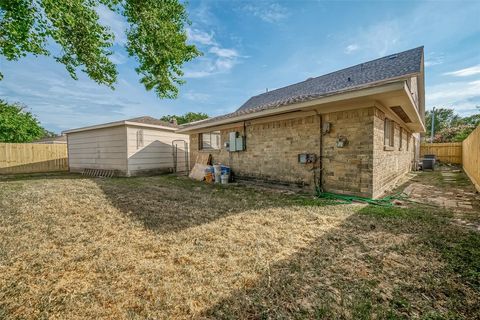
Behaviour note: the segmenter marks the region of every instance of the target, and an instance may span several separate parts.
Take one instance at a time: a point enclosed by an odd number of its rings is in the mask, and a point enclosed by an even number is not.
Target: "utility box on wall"
[[[245,137],[240,135],[239,132],[230,132],[229,135],[229,144],[228,149],[230,152],[243,151],[245,150]]]
[[[315,163],[316,161],[316,155],[314,154],[298,154],[298,163],[302,164]]]

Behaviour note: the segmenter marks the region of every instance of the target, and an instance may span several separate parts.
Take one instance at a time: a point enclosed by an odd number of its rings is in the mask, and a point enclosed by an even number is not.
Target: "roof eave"
[[[411,126],[411,130],[412,128],[415,132],[419,132],[422,133],[426,132],[426,129],[416,103],[406,83],[407,82],[404,82],[404,86],[403,90],[404,90],[410,104],[409,108],[406,108],[405,111],[410,118],[415,120]]]
[[[145,127],[161,129],[171,131],[177,131],[178,129],[179,128],[163,126],[159,125],[148,124],[137,122],[125,121],[125,124],[128,125],[138,126]]]
[[[123,120],[109,123],[84,127],[73,129],[62,131],[62,134],[68,134],[86,131],[101,129],[119,126],[125,125],[129,125],[142,127],[160,129],[170,131],[174,131],[174,132],[178,130],[178,128],[162,126],[158,125],[147,124],[138,122],[134,122]]]
[[[319,97],[308,101],[292,104],[256,112],[248,113],[233,117],[196,125],[189,126],[184,128],[179,128],[177,132],[180,133],[188,133],[200,129],[205,128],[252,119],[265,116],[294,111],[317,105],[325,104],[349,99],[358,98],[375,94],[404,89],[405,81],[409,77],[419,74],[417,73],[412,73],[404,76],[379,83],[370,84],[362,87],[349,88],[349,90]]]

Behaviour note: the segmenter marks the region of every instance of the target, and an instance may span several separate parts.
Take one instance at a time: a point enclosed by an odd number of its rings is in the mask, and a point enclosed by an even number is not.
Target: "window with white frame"
[[[210,131],[212,132],[207,132],[199,134],[200,149],[205,150],[207,150],[212,149],[217,150],[221,148],[221,138],[220,131]]]
[[[394,147],[394,123],[391,119],[385,118],[384,125],[384,145],[387,147]]]

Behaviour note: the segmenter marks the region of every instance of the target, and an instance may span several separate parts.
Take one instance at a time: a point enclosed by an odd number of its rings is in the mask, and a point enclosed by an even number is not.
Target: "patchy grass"
[[[46,178],[39,176],[0,180],[0,318],[12,319],[21,318],[209,318],[302,319],[306,318],[343,319],[467,319],[480,317],[479,306],[480,234],[450,223],[451,214],[427,207],[403,209],[357,205],[336,205],[304,195],[286,195],[253,188],[208,185],[173,176],[106,179],[90,179],[79,176],[51,175]]]
[[[397,231],[409,226],[404,221],[413,221],[418,234],[418,240],[421,245],[429,250],[435,250],[441,255],[448,268],[463,278],[468,285],[480,292],[480,237],[479,233],[471,230],[466,230],[460,226],[452,226],[450,222],[453,215],[448,211],[423,207],[416,207],[408,209],[396,208],[372,207],[363,210],[359,213],[380,218],[392,228]],[[394,220],[399,218],[403,220],[400,225]]]

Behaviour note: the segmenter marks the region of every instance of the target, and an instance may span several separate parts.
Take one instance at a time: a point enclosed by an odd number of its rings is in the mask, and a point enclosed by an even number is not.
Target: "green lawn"
[[[0,319],[51,318],[84,318],[169,319],[173,318],[250,319],[411,319],[471,319],[480,318],[480,233],[452,222],[453,214],[435,207],[410,204],[408,208],[388,208],[358,204],[339,204],[309,197],[238,186],[213,186],[174,176],[102,179],[92,179],[74,175],[60,174],[43,177],[39,175],[0,179]]]

